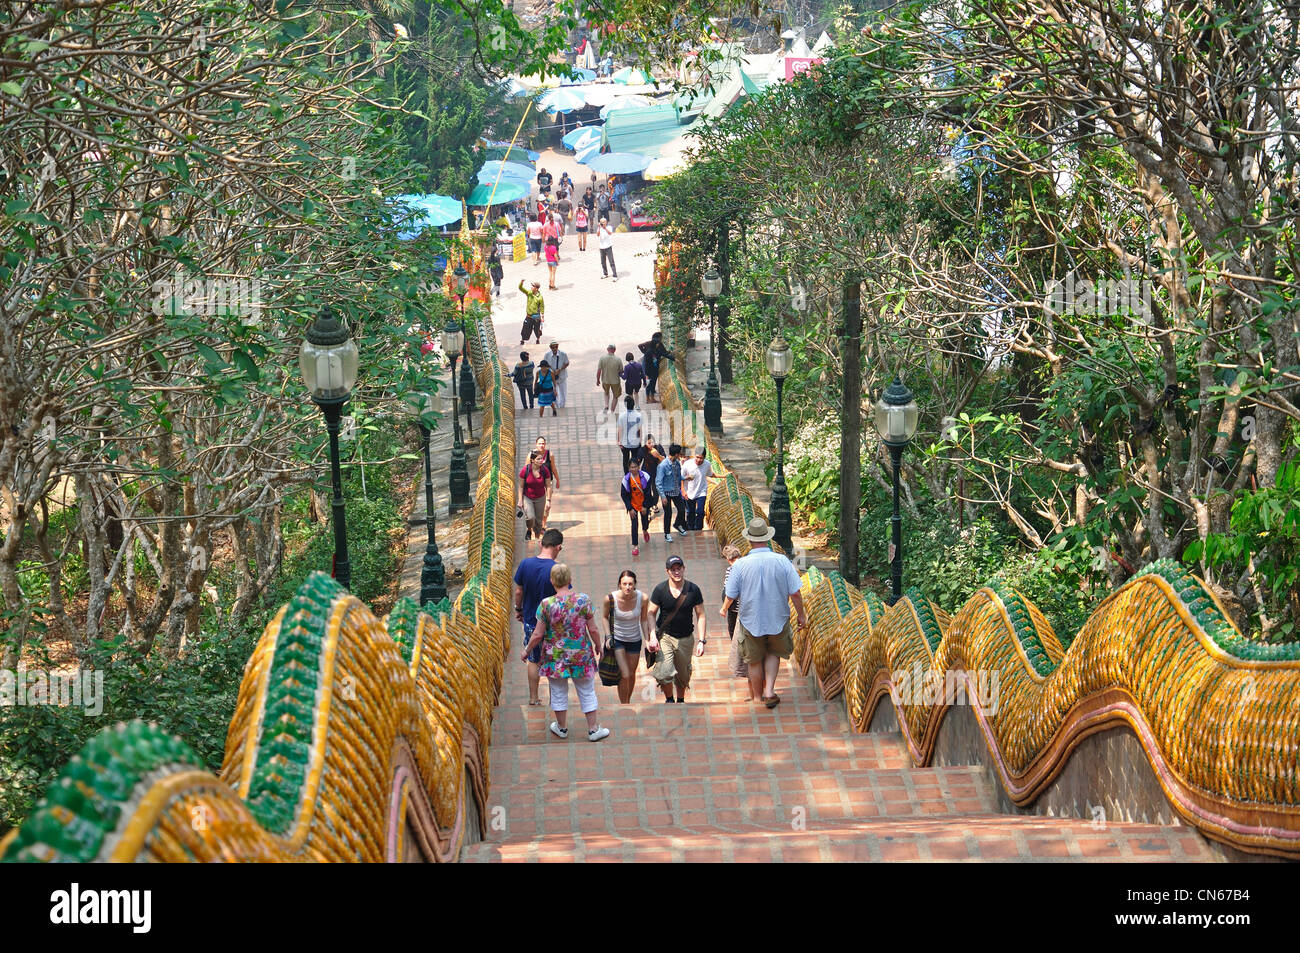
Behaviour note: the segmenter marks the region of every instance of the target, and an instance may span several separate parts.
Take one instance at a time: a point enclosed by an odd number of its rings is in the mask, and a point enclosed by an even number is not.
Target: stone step
[[[600,723],[611,730],[611,737],[599,744],[614,745],[623,742],[672,738],[702,738],[709,739],[826,732],[833,734],[848,734],[847,719],[841,703],[812,700],[785,700],[773,710],[742,699],[737,703],[636,703],[621,705],[602,696],[598,715]],[[500,706],[494,713],[492,746],[586,743],[586,719],[578,708],[576,698],[571,698],[568,719],[571,734],[568,740],[557,739],[547,729],[554,716],[549,707],[530,707],[526,705]]]
[[[667,827],[771,830],[812,829],[875,818],[915,818],[995,813],[991,794],[979,768],[965,767],[801,772],[790,768],[781,773],[728,776],[722,770],[712,776],[607,778],[589,780],[561,778],[494,789],[489,799],[489,816],[496,821],[499,833],[488,838],[508,842],[555,834],[596,832],[630,834]]]
[[[844,733],[780,734],[770,732],[752,736],[693,737],[680,732],[654,739],[620,740],[614,735],[598,743],[590,743],[577,732],[566,741],[554,740],[555,744],[493,744],[491,752],[491,780],[493,793],[554,782],[600,780],[617,781],[632,778],[686,779],[708,777],[713,770],[732,782],[739,777],[797,776],[817,772],[912,768],[899,734],[848,734]]]
[[[740,824],[687,826],[670,822],[651,829],[550,834],[469,845],[460,853],[462,862],[854,862],[873,861],[1131,862],[1212,861],[1199,835],[1189,828],[1117,823],[1098,828],[1085,821],[975,813],[943,817],[887,817],[813,824],[800,831],[788,823],[781,825]]]

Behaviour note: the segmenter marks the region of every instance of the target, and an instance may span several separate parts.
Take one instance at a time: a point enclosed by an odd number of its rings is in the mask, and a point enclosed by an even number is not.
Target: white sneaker
[[[553,734],[562,739],[566,739],[568,732],[567,728],[561,728],[556,721],[552,721],[549,726],[549,729]]]
[[[608,728],[602,726],[588,732],[588,740],[594,742],[599,741],[609,736],[610,732]]]
[[[670,543],[675,539],[671,534],[664,534],[665,541]]]

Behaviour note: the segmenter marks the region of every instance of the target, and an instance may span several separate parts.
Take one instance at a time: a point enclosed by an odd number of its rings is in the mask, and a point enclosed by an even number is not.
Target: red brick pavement
[[[997,814],[985,774],[976,767],[913,768],[897,734],[852,735],[840,700],[822,702],[813,682],[784,665],[777,687],[783,703],[772,711],[748,701],[746,682],[726,675],[727,637],[718,611],[724,566],[710,531],[666,544],[657,524],[636,558],[631,555],[627,521],[617,493],[622,458],[600,414],[600,391],[593,387],[596,362],[609,342],[622,354],[654,329],[650,314],[636,306],[634,280],[648,284],[649,261],[635,258],[641,236],[620,236],[619,261],[623,283],[600,282],[596,256],[572,251],[559,292],[547,292],[548,330],[556,329],[571,361],[568,406],[555,417],[520,413],[516,420],[521,456],[542,433],[557,454],[561,478],[549,521],[567,538],[561,559],[573,569],[576,587],[597,598],[614,587],[621,568],[634,568],[646,593],[664,577],[663,562],[668,551],[683,555],[689,576],[705,593],[710,640],[705,658],[697,660],[687,705],[666,705],[642,670],[632,705],[619,705],[613,688],[600,688],[600,721],[612,731],[602,743],[588,743],[576,698],[571,689],[571,736],[563,742],[548,733],[549,708],[528,708],[524,666],[517,661],[523,631],[515,621],[503,690],[493,723],[489,841],[465,848],[463,861],[839,861],[1176,860],[1209,859],[1197,835],[1188,828],[1116,823],[1097,828],[1085,821]],[[509,266],[497,334],[508,365],[517,357],[519,295],[508,288],[533,274],[530,262]],[[536,553],[536,542],[526,543],[518,526],[519,557]]]

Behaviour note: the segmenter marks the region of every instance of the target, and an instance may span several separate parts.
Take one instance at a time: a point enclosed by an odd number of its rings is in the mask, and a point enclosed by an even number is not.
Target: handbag
[[[598,667],[598,671],[602,686],[617,686],[621,679],[621,672],[615,654],[612,640],[607,640],[605,644],[605,650]]]

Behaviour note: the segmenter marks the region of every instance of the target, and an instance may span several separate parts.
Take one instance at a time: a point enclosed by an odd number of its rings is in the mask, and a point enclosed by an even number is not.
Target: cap
[[[684,566],[684,561],[679,555],[670,555],[667,559],[665,565],[666,570],[678,565]]]
[[[694,447],[693,455],[701,456],[706,454],[704,446],[703,445]]]

